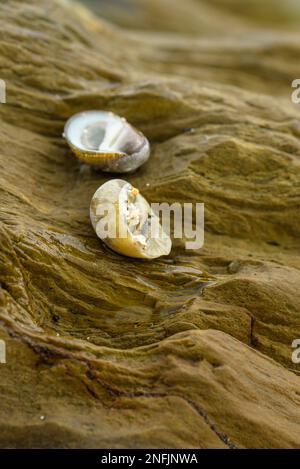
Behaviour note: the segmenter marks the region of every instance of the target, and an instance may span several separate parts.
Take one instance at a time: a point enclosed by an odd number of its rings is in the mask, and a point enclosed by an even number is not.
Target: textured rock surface
[[[251,16],[232,9],[236,1],[187,2],[194,22],[204,11],[210,28],[199,27],[199,35],[181,29],[160,14],[159,30],[172,30],[172,34],[133,31],[118,28],[65,1],[7,1],[0,4],[0,77],[7,82],[7,105],[0,105],[1,128],[0,183],[1,196],[0,261],[0,338],[7,341],[7,365],[0,365],[0,447],[300,447],[300,417],[299,366],[291,362],[291,340],[300,337],[300,222],[300,140],[299,107],[290,105],[291,81],[297,77],[300,35],[292,31],[298,12],[283,15],[279,2],[272,8],[273,26],[267,26],[259,13],[259,2],[252,1]],[[94,108],[113,110],[143,130],[154,147],[150,161],[129,179],[151,201],[206,202],[206,246],[198,252],[185,251],[183,242],[176,242],[170,258],[148,263],[126,259],[106,250],[93,233],[88,214],[89,201],[98,186],[110,177],[81,166],[69,151],[61,137],[64,120],[77,111]],[[165,10],[170,2],[143,2],[139,3],[145,13],[151,4]],[[224,10],[231,22],[220,21]]]

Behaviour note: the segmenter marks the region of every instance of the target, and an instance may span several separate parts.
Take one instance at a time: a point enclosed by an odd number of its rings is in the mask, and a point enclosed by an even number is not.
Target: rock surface
[[[210,23],[191,33],[160,15],[159,33],[122,29],[67,1],[9,0],[0,4],[0,77],[7,83],[7,104],[0,106],[1,167],[0,288],[0,339],[7,341],[7,364],[0,364],[0,447],[64,447],[247,448],[300,447],[300,367],[291,361],[293,339],[300,338],[300,220],[300,140],[299,107],[291,104],[291,81],[297,77],[300,37],[294,26],[298,12],[283,15],[281,2],[274,2],[272,26],[266,25],[259,13],[259,2],[251,1],[253,15],[234,10],[237,1],[187,2],[195,26],[202,13]],[[205,247],[198,251],[185,251],[183,241],[176,241],[170,258],[147,262],[125,259],[105,249],[94,234],[89,219],[89,202],[98,185],[111,178],[78,163],[61,137],[64,122],[72,113],[95,108],[110,110],[124,116],[144,132],[151,141],[153,151],[148,163],[128,179],[152,202],[205,202]],[[170,2],[143,2],[139,3],[144,12],[154,4],[163,11]],[[219,20],[225,11],[229,22]]]

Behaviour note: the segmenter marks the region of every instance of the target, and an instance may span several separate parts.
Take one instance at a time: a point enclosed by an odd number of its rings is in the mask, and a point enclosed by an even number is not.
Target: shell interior
[[[77,114],[70,118],[65,127],[64,135],[70,145],[84,152],[102,153],[107,154],[111,153],[130,154],[140,151],[145,143],[145,137],[128,123],[125,119],[118,116],[110,112],[98,111],[88,111]]]
[[[145,198],[130,183],[117,179],[107,181],[107,182],[100,186],[92,198],[90,214],[93,226],[98,236],[113,249],[120,253],[131,257],[146,258],[150,259],[170,254],[172,243],[169,236],[162,228],[158,217],[152,210]],[[107,218],[108,222],[117,227],[115,236],[108,238],[103,236],[100,228],[103,218],[98,209],[107,205],[107,203],[113,204],[117,211]],[[153,236],[153,223],[156,228],[155,234]]]

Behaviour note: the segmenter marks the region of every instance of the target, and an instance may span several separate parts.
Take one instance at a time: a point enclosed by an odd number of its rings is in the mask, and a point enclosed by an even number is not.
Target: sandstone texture
[[[65,0],[8,0],[0,3],[0,76],[7,84],[7,104],[0,104],[0,339],[6,342],[7,364],[0,364],[0,448],[295,448],[300,446],[300,366],[292,362],[292,341],[300,337],[300,107],[291,103],[292,81],[300,76],[300,8],[293,2],[250,0],[243,9],[240,0],[187,0],[175,8],[170,0],[120,2],[114,9],[91,1],[79,4]],[[185,251],[184,240],[175,240],[171,255],[151,262],[127,259],[108,250],[95,235],[89,219],[89,202],[98,186],[112,177],[81,164],[71,153],[62,137],[64,123],[72,114],[88,109],[105,109],[124,116],[148,136],[153,150],[149,161],[128,179],[151,202],[205,202],[205,245],[198,251]]]

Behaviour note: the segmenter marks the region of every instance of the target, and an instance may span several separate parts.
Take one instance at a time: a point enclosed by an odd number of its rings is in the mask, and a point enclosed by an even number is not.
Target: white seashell
[[[129,183],[123,180],[118,179],[114,179],[105,183],[99,187],[92,198],[90,208],[90,216],[93,227],[98,237],[104,241],[110,248],[119,253],[131,257],[149,259],[153,259],[170,253],[172,245],[170,237],[163,230],[160,224],[159,219],[154,213],[148,203],[138,190]]]
[[[120,173],[131,172],[139,167],[148,160],[150,153],[150,147],[149,142],[143,134],[132,126],[124,119],[110,112],[100,111],[87,111],[73,115],[66,123],[63,136],[77,157],[86,163],[96,166],[103,171]]]

